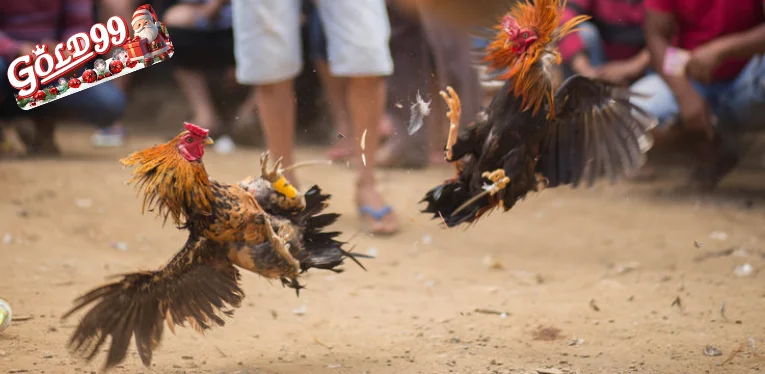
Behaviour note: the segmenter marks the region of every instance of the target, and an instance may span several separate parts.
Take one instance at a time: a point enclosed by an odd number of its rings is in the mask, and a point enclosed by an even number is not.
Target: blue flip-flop
[[[392,206],[387,205],[379,209],[375,209],[369,206],[363,206],[359,207],[359,214],[362,216],[369,216],[374,220],[379,222],[387,215],[393,211]],[[379,235],[389,235],[394,233],[398,230],[394,230],[394,232],[373,233]]]

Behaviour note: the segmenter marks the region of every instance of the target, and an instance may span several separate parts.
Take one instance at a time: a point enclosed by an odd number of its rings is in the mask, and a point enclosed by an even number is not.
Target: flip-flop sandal
[[[384,217],[393,212],[391,205],[387,205],[379,209],[375,209],[371,207],[367,206],[363,206],[359,207],[359,215],[363,217],[363,216],[367,216],[378,222],[382,221]],[[386,231],[380,232],[376,232],[368,228],[367,232],[377,235],[393,235],[399,230],[397,229],[390,232]]]

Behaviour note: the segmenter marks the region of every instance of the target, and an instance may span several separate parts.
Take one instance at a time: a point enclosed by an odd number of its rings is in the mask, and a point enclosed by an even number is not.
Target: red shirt
[[[8,59],[7,63],[16,58],[22,41],[39,43],[46,39],[64,42],[72,35],[79,32],[88,33],[93,23],[93,0],[0,0],[0,57]],[[26,54],[32,51],[20,51]]]
[[[765,22],[765,13],[763,8],[765,0],[645,0],[646,10],[673,14],[677,23],[678,27],[675,43],[680,48],[691,50],[721,36],[737,33],[744,32]],[[729,80],[735,78],[748,62],[750,59],[727,59],[713,73],[713,78],[717,80]]]
[[[578,15],[588,15],[592,17],[591,22],[598,28],[603,43],[603,47],[607,60],[621,60],[630,58],[638,53],[644,46],[643,22],[644,8],[641,0],[568,0],[561,22],[563,23]],[[571,33],[560,42],[560,51],[564,62],[570,62],[571,58],[578,53],[584,51],[585,46],[578,33]]]

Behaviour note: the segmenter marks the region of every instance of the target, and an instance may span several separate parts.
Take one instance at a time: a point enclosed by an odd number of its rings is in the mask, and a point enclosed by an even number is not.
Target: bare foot
[[[393,135],[395,131],[395,127],[394,127],[392,118],[386,113],[383,117],[382,121],[381,121],[379,129],[379,133],[381,137],[388,137]]]
[[[374,184],[359,184],[357,188],[357,204],[359,207],[359,211],[361,218],[368,233],[379,235],[390,235],[396,233],[399,228],[398,221],[390,205],[386,204],[382,197],[377,190]]]
[[[344,138],[338,140],[327,152],[329,158],[334,161],[343,161],[349,159],[353,154],[353,150],[349,143],[348,138]]]

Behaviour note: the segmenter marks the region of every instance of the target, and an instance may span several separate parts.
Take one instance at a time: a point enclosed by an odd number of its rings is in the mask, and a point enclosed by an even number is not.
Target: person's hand
[[[46,39],[41,43],[48,46],[48,53],[55,57],[55,49],[56,47],[60,42],[54,40]],[[68,58],[71,54],[68,50],[65,42],[61,42],[64,43],[64,47],[61,54],[64,59]]]
[[[18,57],[24,56],[27,55],[34,53],[33,52],[36,48],[36,43],[30,42],[28,42],[24,41],[26,42],[21,42],[20,45],[19,49],[17,53]]]
[[[680,112],[680,117],[685,128],[703,133],[711,140],[714,136],[714,131],[709,103],[697,92],[693,88],[689,88],[687,91],[677,95]]]
[[[625,85],[627,84],[640,73],[629,60],[624,60],[620,61],[613,61],[596,68],[596,77],[601,80],[617,85]]]
[[[703,45],[695,49],[691,52],[691,56],[686,66],[686,74],[692,79],[702,82],[707,83],[711,81],[713,71],[723,61],[723,54],[719,46],[714,41]]]
[[[596,69],[592,66],[590,62],[588,57],[583,53],[579,53],[573,57],[570,64],[573,71],[577,74],[588,78],[592,78],[596,77],[597,73]]]

